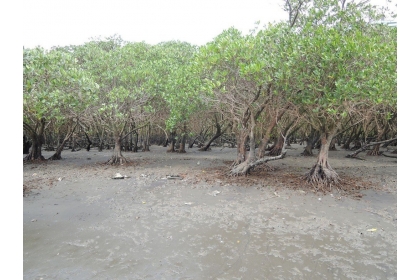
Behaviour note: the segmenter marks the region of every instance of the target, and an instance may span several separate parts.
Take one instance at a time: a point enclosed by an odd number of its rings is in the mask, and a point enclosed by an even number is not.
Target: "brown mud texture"
[[[329,153],[329,161],[344,183],[342,188],[315,192],[301,180],[316,161],[316,157],[302,157],[303,146],[294,145],[285,158],[259,167],[248,176],[227,177],[230,165],[236,157],[236,149],[213,147],[211,151],[201,152],[196,148],[187,149],[187,153],[166,153],[166,147],[151,146],[150,152],[123,153],[130,163],[113,167],[105,164],[112,155],[111,149],[99,152],[95,149],[71,153],[68,149],[62,152],[63,160],[23,163],[23,279],[397,279],[397,163],[395,158],[361,155],[365,160],[344,158],[348,151],[338,149]],[[120,173],[125,179],[111,179],[116,173]],[[55,153],[43,151],[45,158]]]

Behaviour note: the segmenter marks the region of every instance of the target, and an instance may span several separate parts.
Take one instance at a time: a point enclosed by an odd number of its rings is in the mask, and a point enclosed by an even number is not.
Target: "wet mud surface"
[[[99,152],[95,151],[63,152],[64,160],[38,164],[24,164],[23,170],[26,192],[23,198],[23,279],[397,279],[397,216],[396,159],[381,157],[366,157],[366,161],[344,159],[345,151],[330,152],[331,164],[340,175],[371,180],[369,188],[360,190],[360,197],[337,192],[327,193],[314,193],[307,189],[282,185],[280,180],[271,174],[246,184],[242,178],[238,181],[220,176],[220,170],[227,167],[224,162],[235,158],[235,149],[214,148],[209,152],[199,152],[192,148],[185,154],[166,154],[165,148],[153,146],[150,153],[124,153],[133,164],[125,166],[108,166],[101,164],[112,155],[110,151]],[[302,146],[298,146],[286,158],[269,165],[275,170],[301,175],[315,163],[315,158],[300,157]],[[120,180],[110,179],[117,171],[128,178]],[[166,175],[178,175],[183,179],[167,179]]]

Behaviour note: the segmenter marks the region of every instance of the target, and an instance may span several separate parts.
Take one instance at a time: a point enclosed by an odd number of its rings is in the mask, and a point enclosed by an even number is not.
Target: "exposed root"
[[[266,162],[275,160],[282,159],[284,158],[287,152],[287,149],[286,151],[279,155],[274,157],[261,158],[255,161],[251,162],[247,160],[233,167],[233,168],[229,173],[228,171],[228,175],[232,176],[249,175],[251,170],[253,170],[255,167],[266,163]]]
[[[382,155],[382,152],[378,150],[374,149],[373,150],[367,151],[367,152],[366,154],[370,156],[378,156]]]
[[[27,156],[22,160],[29,162],[42,161],[46,160],[45,159],[43,155],[42,157],[42,155],[37,158],[34,158],[29,155]]]
[[[108,165],[116,165],[118,164],[122,165],[129,162],[124,156],[115,156],[115,155],[110,158],[112,159],[110,159],[105,163]]]
[[[233,168],[233,169],[228,172],[228,175],[233,176],[239,176],[248,175],[250,172],[251,166],[249,162],[250,161],[245,161],[239,164],[234,167]]]
[[[266,163],[263,163],[259,166],[257,166],[253,169],[256,171],[263,171],[270,172],[275,170],[276,169]]]
[[[62,160],[62,159],[61,155],[55,154],[54,155],[48,158],[48,160]]]
[[[316,165],[312,167],[310,171],[306,174],[304,176],[304,180],[309,183],[314,187],[316,191],[322,190],[323,191],[327,191],[326,187],[327,188],[331,191],[333,187],[337,187],[339,189],[341,179],[340,178],[338,174],[331,168],[325,168],[320,165],[321,164],[316,164]]]

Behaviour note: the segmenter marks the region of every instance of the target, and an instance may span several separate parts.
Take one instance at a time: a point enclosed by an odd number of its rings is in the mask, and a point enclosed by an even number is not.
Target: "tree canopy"
[[[235,137],[238,153],[231,175],[246,175],[254,166],[270,160],[282,158],[285,152],[283,144],[292,131],[307,134],[308,127],[319,134],[322,146],[316,163],[307,176],[307,181],[318,184],[331,184],[339,181],[339,177],[328,163],[328,147],[335,136],[360,123],[366,131],[373,119],[377,123],[375,131],[390,131],[390,122],[396,119],[397,93],[397,28],[378,23],[384,18],[385,13],[364,1],[358,3],[334,0],[286,0],[284,7],[289,14],[288,20],[266,26],[256,33],[244,34],[233,27],[222,32],[206,45],[195,46],[185,42],[173,41],[152,45],[141,42],[127,42],[118,36],[94,39],[82,45],[56,48],[49,50],[39,48],[23,50],[23,103],[24,129],[33,141],[33,151],[26,159],[41,159],[42,136],[47,126],[61,127],[76,121],[82,124],[86,131],[91,127],[109,134],[115,144],[114,155],[108,163],[125,163],[120,147],[125,138],[145,127],[156,126],[167,134],[182,136],[185,145],[185,136],[193,134],[192,127],[213,125],[217,132],[214,137],[218,137],[228,129]],[[277,149],[265,154],[267,143],[275,138]]]

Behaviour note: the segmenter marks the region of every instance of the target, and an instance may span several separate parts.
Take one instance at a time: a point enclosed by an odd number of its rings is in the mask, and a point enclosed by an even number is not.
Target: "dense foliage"
[[[168,140],[185,142],[187,135],[193,139],[206,138],[208,128],[214,132],[212,141],[224,133],[232,135],[239,151],[231,175],[247,174],[255,166],[267,161],[282,158],[287,137],[294,133],[303,138],[318,134],[321,144],[317,162],[307,176],[309,182],[320,184],[332,184],[339,181],[339,177],[328,163],[328,152],[332,139],[339,134],[354,138],[360,128],[366,137],[376,134],[378,142],[388,134],[396,135],[396,81],[397,49],[396,28],[377,23],[384,17],[379,10],[363,2],[359,3],[331,0],[313,1],[286,1],[285,9],[289,12],[289,21],[270,24],[258,32],[246,35],[233,28],[224,31],[210,42],[200,47],[177,41],[166,42],[151,46],[145,43],[125,42],[118,36],[104,39],[95,39],[83,45],[62,47],[45,50],[41,48],[23,50],[24,132],[32,141],[32,150],[27,159],[42,159],[41,147],[45,140],[44,134],[47,128],[58,135],[69,126],[67,141],[77,125],[86,134],[96,135],[100,140],[106,135],[114,141],[114,156],[108,163],[125,163],[120,148],[129,137],[138,136],[140,131],[150,137],[151,130],[163,132]],[[275,141],[275,148],[266,154],[265,150],[269,141]],[[149,142],[144,140],[145,151]]]

